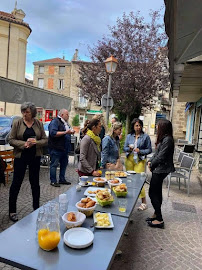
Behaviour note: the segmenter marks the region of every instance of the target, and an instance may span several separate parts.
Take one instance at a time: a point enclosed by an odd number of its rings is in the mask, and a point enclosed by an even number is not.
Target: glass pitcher
[[[55,248],[56,248],[60,241],[61,235],[60,236],[60,231],[59,216],[58,207],[53,205],[52,206],[51,203],[44,207],[44,210],[41,218],[39,223],[37,224],[38,234],[38,242],[40,247],[44,250],[49,251]]]

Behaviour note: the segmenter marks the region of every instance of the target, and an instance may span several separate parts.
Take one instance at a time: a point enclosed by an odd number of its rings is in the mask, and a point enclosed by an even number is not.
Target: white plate
[[[117,177],[114,178],[119,180],[119,183],[112,183],[110,182],[114,180],[110,180],[109,179],[108,184],[112,186],[117,186],[121,184],[122,183],[122,179],[121,179]]]
[[[136,174],[136,172],[134,171],[127,171],[127,173],[132,174]]]
[[[111,213],[105,213],[108,214],[110,223],[110,225],[108,226],[103,227],[105,226],[94,226],[97,228],[103,229],[110,228],[114,228],[114,225],[112,219]],[[95,216],[96,213],[95,212],[93,217],[94,219],[94,223],[98,221],[97,220]]]
[[[63,239],[65,244],[70,247],[73,248],[79,249],[88,247],[89,246],[93,243],[94,235],[89,229],[84,228],[80,227],[81,228],[75,228],[69,229],[69,230],[65,232],[64,237]]]
[[[103,183],[107,182],[107,179],[103,177],[96,177],[92,179],[94,180],[93,181],[97,183]],[[95,180],[98,178],[102,178],[103,180],[104,181],[99,181]]]
[[[90,196],[94,197],[97,195],[95,194],[91,194],[87,192],[90,191],[95,191],[99,189],[100,190],[105,190],[105,188],[93,187],[89,187],[85,190],[84,194],[85,196],[89,196],[92,197]],[[110,189],[106,189],[110,192],[108,193],[111,193],[111,190]]]
[[[80,182],[78,184],[82,187],[87,187],[92,185],[92,183],[88,183],[84,185]]]

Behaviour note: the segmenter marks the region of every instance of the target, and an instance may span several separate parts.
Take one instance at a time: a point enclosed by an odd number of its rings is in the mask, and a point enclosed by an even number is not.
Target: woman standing
[[[124,151],[126,152],[126,156],[125,165],[127,171],[130,170],[140,173],[145,171],[146,161],[146,155],[150,154],[152,152],[151,141],[149,136],[143,132],[143,122],[139,119],[134,119],[131,124],[131,131],[129,135],[128,133],[124,146]],[[140,194],[139,198],[143,199],[142,200],[142,204],[139,206],[138,210],[143,210],[147,209],[146,198],[145,188],[143,187]]]
[[[174,145],[172,125],[170,121],[163,119],[158,122],[157,129],[157,135],[156,146],[157,148],[155,153],[148,163],[149,168],[152,172],[152,176],[150,184],[149,193],[152,205],[154,209],[154,213],[152,217],[146,219],[150,227],[164,228],[164,222],[162,216],[161,210],[162,200],[162,184],[164,179],[169,173],[174,171],[173,158],[174,149]]]
[[[10,133],[9,140],[10,145],[14,147],[14,171],[13,180],[12,184],[10,188],[9,201],[9,218],[14,222],[18,221],[18,217],[16,211],[16,204],[18,195],[23,181],[27,166],[29,166],[29,180],[31,185],[33,200],[33,207],[35,211],[39,206],[40,191],[39,180],[40,158],[43,153],[43,148],[47,143],[47,138],[43,126],[42,122],[36,119],[35,118],[37,112],[36,108],[34,104],[30,102],[26,102],[21,105],[21,112],[23,117],[18,120],[14,122]]]
[[[101,167],[106,168],[107,163],[113,164],[117,164],[116,163],[119,158],[120,154],[120,148],[119,137],[122,131],[122,124],[119,122],[115,122],[112,127],[110,132],[107,136],[106,135],[102,141],[101,163]]]
[[[78,166],[78,172],[79,176],[87,175],[100,176],[100,173],[96,170],[99,168],[100,158],[100,148],[101,140],[99,136],[101,129],[101,123],[99,119],[92,119],[89,123],[86,128],[87,132],[85,130],[83,131],[85,135],[81,141],[80,146],[80,158]]]

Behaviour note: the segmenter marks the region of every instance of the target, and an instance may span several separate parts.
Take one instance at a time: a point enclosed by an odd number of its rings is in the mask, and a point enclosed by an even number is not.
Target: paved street
[[[117,255],[112,265],[111,270],[124,269],[122,270],[153,269],[157,270],[164,269],[181,269],[185,270],[192,269],[202,269],[202,187],[199,176],[195,169],[192,175],[190,192],[191,196],[187,198],[186,190],[183,185],[179,192],[177,184],[174,179],[171,184],[170,197],[167,199],[167,189],[164,183],[163,192],[164,196],[163,209],[163,213],[165,224],[165,230],[151,228],[146,225],[145,218],[153,213],[149,198],[148,199],[149,208],[143,212],[140,212],[135,209],[132,216],[134,222],[129,224],[127,231],[129,235],[122,238],[119,249],[123,251],[123,255]],[[57,188],[50,186],[48,168],[41,168],[40,178],[41,184],[41,205],[46,202],[56,197],[70,187],[64,186]],[[18,199],[18,214],[21,219],[32,211],[32,202],[30,186],[26,174]],[[12,225],[8,218],[8,198],[9,188],[11,181],[11,177],[8,185],[0,187],[0,232]],[[73,165],[73,160],[71,156],[66,176],[72,183],[76,183],[77,179],[77,174]],[[13,267],[0,263],[0,269],[5,270],[18,269]],[[146,190],[148,191],[148,184],[146,184]],[[138,205],[141,203],[138,200]]]

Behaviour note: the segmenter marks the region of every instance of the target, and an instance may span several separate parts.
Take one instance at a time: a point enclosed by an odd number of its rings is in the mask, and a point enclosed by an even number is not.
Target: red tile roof
[[[69,61],[61,58],[54,58],[50,59],[40,61],[34,62],[32,63],[34,64],[41,64],[52,63],[50,64],[59,63],[57,64],[64,63],[69,63]]]
[[[29,24],[26,23],[15,18],[16,17],[12,14],[1,11],[0,12],[0,20],[2,20],[10,22],[17,24],[23,25],[23,26],[27,27],[30,31],[30,32],[32,31],[29,25]]]

